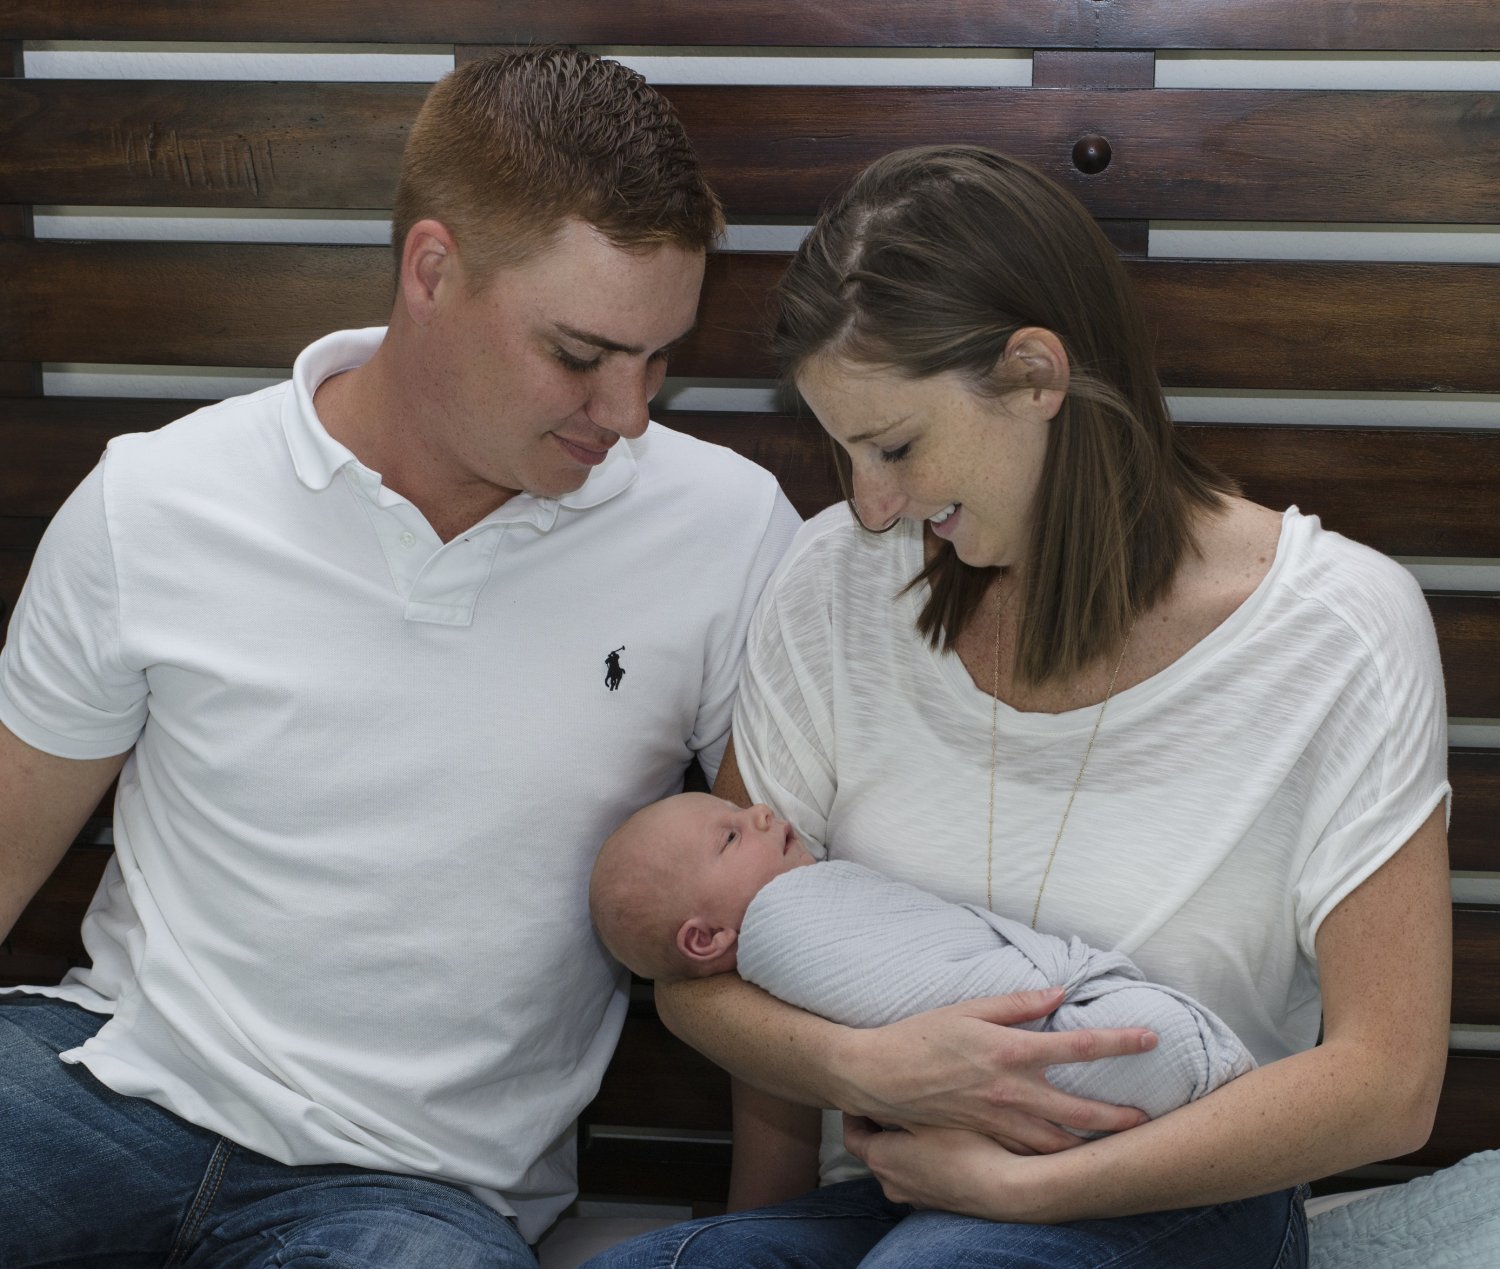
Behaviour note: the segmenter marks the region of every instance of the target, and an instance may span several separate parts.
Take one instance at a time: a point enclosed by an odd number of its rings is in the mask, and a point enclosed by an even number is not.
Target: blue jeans
[[[639,1237],[590,1259],[582,1269],[854,1269],[1102,1269],[1145,1269],[1148,1265],[1180,1269],[1302,1269],[1308,1257],[1302,1188],[1222,1205],[1052,1226],[997,1223],[943,1212],[917,1211],[887,1201],[872,1178],[836,1184],[775,1206],[689,1222]]]
[[[148,1101],[116,1094],[79,1065],[63,1064],[56,1055],[90,1038],[106,1019],[65,1002],[24,995],[0,998],[0,1266],[10,1269],[47,1265],[48,1269],[249,1269],[266,1266],[360,1269],[395,1266],[442,1269],[537,1269],[534,1256],[511,1222],[456,1186],[416,1177],[373,1172],[343,1165],[287,1166],[187,1123]]]

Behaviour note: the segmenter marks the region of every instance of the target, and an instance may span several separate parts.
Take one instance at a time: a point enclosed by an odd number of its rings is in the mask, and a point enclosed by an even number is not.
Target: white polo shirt
[[[768,473],[727,450],[652,425],[639,441],[619,443],[577,492],[555,500],[520,495],[445,545],[417,511],[322,430],[311,403],[319,382],[370,357],[382,330],[331,334],[302,353],[290,382],[200,411],[154,433],[119,437],[49,527],[0,656],[0,721],[29,745],[62,757],[99,758],[135,746],[119,781],[113,858],[83,926],[93,966],[44,991],[114,1015],[93,1040],[66,1054],[119,1092],[143,1097],[285,1163],[336,1162],[438,1177],[469,1187],[535,1237],[574,1194],[573,1118],[594,1093],[623,1020],[625,978],[594,938],[587,919],[586,882],[599,843],[631,810],[676,788],[693,753],[715,770],[727,737],[745,630],[759,592],[797,527],[797,518]]]

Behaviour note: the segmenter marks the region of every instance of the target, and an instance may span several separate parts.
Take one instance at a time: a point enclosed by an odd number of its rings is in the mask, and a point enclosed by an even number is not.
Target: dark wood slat
[[[0,398],[35,396],[42,391],[42,376],[40,363],[0,359]],[[11,204],[0,204],[0,240],[30,240],[33,235],[33,216],[31,207]],[[3,66],[7,46],[0,42],[0,66]],[[18,53],[12,60],[18,60]]]
[[[579,1188],[583,1197],[603,1201],[623,1199],[644,1203],[705,1204],[721,1208],[727,1199],[730,1165],[730,1143],[671,1140],[620,1139],[584,1134],[578,1161]]]
[[[95,361],[158,364],[289,367],[302,347],[337,326],[381,323],[389,316],[393,284],[391,251],[384,247],[288,247],[264,244],[116,243],[0,243],[0,275],[10,279],[0,299],[0,346],[9,345],[38,361]]]
[[[1394,428],[1326,428],[1183,424],[1191,445],[1241,482],[1248,498],[1275,507],[1294,505],[1321,518],[1324,525],[1391,555],[1500,557],[1500,431],[1417,431]]]
[[[1500,1099],[1495,1095],[1500,1083],[1500,1053],[1457,1053],[1451,1054],[1432,1138],[1422,1149],[1393,1162],[1431,1167],[1448,1166],[1471,1154],[1500,1147]]]
[[[1169,387],[1500,392],[1500,265],[1380,264],[1126,260],[1158,339],[1163,380]],[[267,244],[0,242],[0,275],[8,280],[0,299],[0,344],[23,360],[287,367],[306,343],[335,327],[385,321],[392,292],[390,251],[374,246],[292,246]],[[710,258],[701,308],[702,325],[674,357],[673,373],[709,377],[765,377],[777,373],[765,343],[771,290],[787,262],[782,254],[724,252]]]
[[[1452,1021],[1456,1025],[1500,1025],[1500,909],[1478,905],[1456,905],[1454,909],[1454,973]]]
[[[1453,805],[1449,833],[1451,868],[1461,871],[1500,871],[1500,750],[1455,748],[1449,754],[1449,775],[1453,790]]]
[[[35,363],[0,360],[0,397],[27,396],[40,393],[42,387],[41,366]],[[0,239],[30,239],[33,233],[32,208],[24,205],[7,205],[0,202]],[[21,40],[0,39],[0,77],[19,76],[24,73],[24,52]]]
[[[1500,265],[1434,265],[1355,263],[1180,262],[1126,262],[1148,313],[1160,333],[1160,365],[1163,381],[1178,387],[1279,387],[1385,391],[1494,391],[1469,385],[1500,378],[1500,359],[1491,355],[1500,342]],[[1473,297],[1475,308],[1463,315],[1445,309],[1463,292]],[[1470,373],[1476,361],[1488,362],[1491,369]]]
[[[0,468],[0,517],[49,517],[98,460],[109,440],[115,435],[152,430],[212,402],[180,400],[41,396],[0,402],[0,450],[8,459]]]
[[[0,201],[206,207],[390,208],[402,145],[428,88],[426,84],[293,83],[72,80],[43,80],[0,82],[0,187]]]
[[[0,952],[0,987],[56,985],[67,972],[74,962],[63,956],[41,954]]]
[[[671,1034],[656,1018],[653,1006],[648,1003],[631,1008],[616,1054],[597,1095],[581,1117],[590,1124],[617,1127],[653,1127],[674,1130],[730,1129],[729,1083],[723,1071]],[[662,1072],[672,1072],[671,1080],[663,1080]]]
[[[711,177],[731,210],[800,215],[820,205],[875,157],[903,146],[951,140],[987,144],[1031,163],[1073,191],[1096,216],[1111,218],[1489,222],[1500,159],[1500,114],[1491,95],[1474,93],[1123,89],[761,87],[753,89],[673,85],[667,89]],[[1074,142],[1093,133],[1109,139],[1113,157],[1103,172],[1086,176],[1072,165]]]
[[[75,847],[70,849],[17,921],[7,941],[7,949],[32,955],[62,957],[70,963],[88,963],[78,931],[79,925],[112,852],[108,847]]]
[[[1182,425],[1192,445],[1245,485],[1246,495],[1271,507],[1299,506],[1306,514],[1319,514],[1325,525],[1386,553],[1407,556],[1500,556],[1500,431],[1421,431],[1393,428],[1313,428],[1261,425]],[[702,438],[728,445],[777,473],[789,497],[805,517],[840,497],[826,438],[807,419],[781,415],[661,413],[662,422]]]
[[[1454,717],[1500,718],[1500,673],[1496,673],[1496,660],[1500,647],[1500,595],[1444,593],[1430,593],[1427,598],[1432,611],[1442,657],[1450,712]]]
[[[532,0],[431,0],[418,6],[402,0],[364,0],[353,30],[344,0],[308,0],[291,7],[273,0],[237,0],[233,5],[205,5],[192,0],[3,0],[0,4],[0,34],[18,38],[285,41],[293,40],[506,43],[544,41],[599,44],[1023,47],[1480,50],[1500,47],[1500,20],[1486,0],[1346,0],[1336,5],[1310,5],[1294,0],[1051,0],[945,0],[940,4],[914,4],[907,0],[870,0],[838,5],[787,4],[784,0],[672,0],[569,0],[568,4],[538,5]]]
[[[1372,428],[1192,424],[1183,427],[1192,445],[1244,484],[1248,496],[1269,506],[1299,505],[1306,513],[1321,515],[1324,524],[1389,555],[1500,557],[1500,431],[1445,431]],[[110,436],[158,427],[208,402],[193,401],[41,397],[6,402],[0,409],[0,450],[15,460],[0,469],[0,516],[48,517],[94,464]],[[667,425],[733,448],[778,473],[784,489],[802,514],[811,515],[839,497],[827,440],[810,416],[657,412]]]
[[[1096,216],[1119,219],[1217,219],[1489,223],[1500,160],[1500,115],[1491,93],[1032,88],[907,88],[688,85],[665,87],[731,213],[810,215],[873,158],[902,146],[949,140],[988,144],[1031,162],[1074,191]],[[422,85],[15,80],[0,84],[0,202],[147,205],[368,208],[389,206],[402,139],[424,91]],[[1075,141],[1093,133],[1108,138],[1113,156],[1105,171],[1085,176],[1072,163]]]

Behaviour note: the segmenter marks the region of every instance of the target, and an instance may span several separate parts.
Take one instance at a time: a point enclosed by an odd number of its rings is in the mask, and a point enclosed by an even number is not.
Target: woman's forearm
[[[730,973],[702,979],[656,984],[656,1002],[659,1015],[672,1032],[741,1081],[787,1100],[813,1107],[837,1106],[839,1097],[827,1077],[828,1071],[849,1060],[846,1029],[789,1006]]]
[[[1246,1074],[1200,1100],[1134,1130],[1049,1157],[1019,1157],[974,1134],[945,1134],[922,1129],[904,1135],[853,1130],[850,1143],[896,1199],[998,1219],[1050,1222],[1120,1215],[1237,1199],[1408,1152],[1420,1146],[1431,1130],[1446,1063],[1451,958],[1446,840],[1441,806],[1405,845],[1326,917],[1316,939],[1324,1004],[1324,1044]]]
[[[1043,1016],[1058,1006],[1063,993],[1053,990],[984,998],[913,1016],[880,1028],[856,1029],[839,1026],[793,1008],[730,975],[659,987],[658,1008],[670,1029],[743,1082],[799,1104],[832,1107],[885,1124],[927,1124],[980,1130],[1018,1150],[1043,1152],[1074,1148],[1080,1140],[1055,1125],[1115,1132],[1144,1121],[1139,1111],[1073,1096],[1053,1088],[1044,1078],[1045,1069],[1058,1063],[1139,1053],[1155,1044],[1155,1035],[1141,1027],[1049,1033],[1018,1029],[1014,1024]]]
[[[1417,1148],[1430,1130],[1432,1099],[1385,1066],[1324,1046],[1253,1071],[1203,1099],[1144,1126],[1061,1153],[1028,1157],[1014,1155],[975,1134],[873,1134],[862,1153],[894,1199],[941,1207],[989,1219],[1046,1223],[1103,1218],[1222,1202],[1278,1189]],[[1381,1087],[1382,1074],[1395,1081]]]

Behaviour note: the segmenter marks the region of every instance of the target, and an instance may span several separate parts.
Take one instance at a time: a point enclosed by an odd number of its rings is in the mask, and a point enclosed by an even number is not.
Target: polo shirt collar
[[[313,404],[313,394],[325,379],[364,364],[373,356],[385,335],[385,326],[331,333],[307,346],[294,362],[290,393],[282,410],[282,426],[296,475],[302,484],[314,492],[326,489],[341,470],[354,464],[360,476],[369,471],[348,448],[330,436],[320,422]],[[522,492],[488,515],[481,524],[528,522],[545,531],[553,527],[560,509],[585,510],[609,501],[635,482],[638,467],[631,443],[621,438],[579,488],[558,498],[541,498]]]

